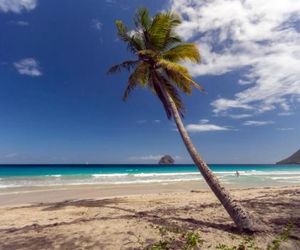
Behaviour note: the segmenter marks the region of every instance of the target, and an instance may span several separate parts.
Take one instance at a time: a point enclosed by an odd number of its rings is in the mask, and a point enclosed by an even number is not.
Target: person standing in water
[[[237,177],[241,176],[240,175],[239,171],[236,171],[236,175],[235,173],[236,177]]]

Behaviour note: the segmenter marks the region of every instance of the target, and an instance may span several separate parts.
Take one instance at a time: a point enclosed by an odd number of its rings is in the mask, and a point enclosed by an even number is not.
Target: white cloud
[[[147,123],[147,120],[137,120],[136,123],[139,124],[143,124]]]
[[[277,130],[284,131],[290,131],[295,129],[293,128],[287,127],[285,128],[277,128]]]
[[[251,114],[233,114],[229,116],[233,119],[241,119],[248,118],[252,116]]]
[[[251,120],[249,121],[245,121],[243,124],[243,125],[248,126],[263,126],[275,123],[272,121],[257,121]]]
[[[201,118],[200,123],[204,124],[209,122],[209,120],[207,119],[202,119]]]
[[[234,109],[245,109],[255,113],[261,113],[278,108],[286,112],[295,104],[300,102],[300,72],[299,68],[300,62],[300,32],[299,28],[300,20],[300,1],[290,0],[226,0],[205,0],[201,1],[195,0],[170,0],[171,8],[183,16],[184,20],[179,29],[181,36],[196,42],[199,46],[202,57],[202,65],[187,65],[194,76],[207,75],[221,75],[226,73],[243,69],[241,79],[237,82],[243,86],[244,90],[234,93],[234,97],[221,97],[213,102],[214,112],[218,114],[227,112]]]
[[[148,155],[146,156],[133,156],[128,158],[131,160],[140,160],[144,161],[153,160],[160,160],[163,155]]]
[[[8,23],[13,24],[19,26],[28,26],[29,24],[29,22],[25,21],[11,21]]]
[[[277,114],[280,116],[289,116],[293,114],[293,112],[282,112]]]
[[[20,60],[19,61],[14,63],[14,65],[18,72],[23,75],[26,75],[34,77],[43,75],[40,69],[39,63],[36,59],[32,58],[25,58]]]
[[[0,12],[10,12],[19,13],[24,10],[29,11],[30,11],[36,8],[37,4],[37,0],[0,0]]]
[[[223,131],[232,130],[230,128],[209,123],[209,120],[205,119],[200,120],[200,123],[196,124],[189,124],[186,126],[186,130],[189,132],[201,132],[218,131]]]
[[[141,120],[137,120],[136,123],[139,124],[153,123],[157,124],[161,123],[161,120],[157,119],[152,121],[148,121],[143,119]]]
[[[241,85],[245,85],[253,83],[252,82],[248,80],[240,79],[239,78],[238,83]]]
[[[92,22],[92,27],[98,30],[99,31],[101,31],[103,26],[103,23],[101,22],[97,19],[93,19]]]
[[[151,155],[141,156],[133,156],[129,157],[129,160],[133,160],[135,161],[137,160],[140,161],[138,160],[143,161],[157,161],[161,159],[164,155],[155,155],[149,154]],[[183,157],[179,156],[173,156],[175,157],[171,156],[175,159],[180,159]]]
[[[16,24],[20,26],[27,26],[30,24],[28,22],[24,21],[17,21]]]
[[[228,109],[237,108],[247,109],[249,110],[253,109],[250,105],[246,104],[243,104],[238,101],[234,100],[224,99],[225,98],[220,98],[211,103],[214,107],[214,112],[216,113],[228,110]]]

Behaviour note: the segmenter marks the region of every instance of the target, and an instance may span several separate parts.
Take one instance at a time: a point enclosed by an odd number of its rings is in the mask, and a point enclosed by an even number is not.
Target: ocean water
[[[166,183],[197,180],[203,182],[203,179],[195,165],[99,165],[0,165],[0,189],[4,189],[20,187],[52,186],[57,185],[105,184],[151,183]],[[300,184],[300,165],[231,165],[211,164],[210,167],[213,171],[225,185],[239,186],[244,187],[268,186],[289,185],[295,185]],[[235,174],[236,170],[241,174],[238,178]]]

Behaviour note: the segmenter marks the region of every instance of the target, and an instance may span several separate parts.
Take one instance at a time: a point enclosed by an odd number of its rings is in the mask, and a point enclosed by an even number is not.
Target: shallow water
[[[94,165],[0,165],[0,188],[27,187],[42,186],[65,185],[96,184],[116,184],[139,183],[164,183],[196,180],[203,181],[203,179],[194,165]],[[268,165],[258,164],[248,165],[236,164],[238,165],[211,164],[210,167],[225,184],[244,187],[269,186],[300,184],[300,165]],[[237,170],[241,176],[237,177],[235,174]]]

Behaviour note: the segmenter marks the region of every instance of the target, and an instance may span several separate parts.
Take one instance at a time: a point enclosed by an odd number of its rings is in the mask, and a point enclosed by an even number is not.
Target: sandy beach
[[[203,240],[201,249],[221,249],[222,244],[232,247],[240,244],[253,245],[264,249],[282,234],[289,223],[291,226],[288,233],[288,239],[282,240],[280,249],[300,249],[300,186],[238,189],[232,189],[233,195],[241,201],[248,211],[269,227],[268,232],[260,232],[253,235],[240,234],[213,194],[203,185],[203,187],[197,182],[180,182],[169,184],[101,185],[69,186],[45,187],[26,189],[2,190],[0,194],[0,243],[0,249],[149,249],[159,242],[170,242],[170,249],[181,249],[183,236],[188,232],[196,233]]]

